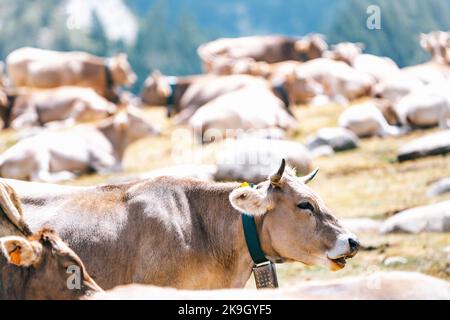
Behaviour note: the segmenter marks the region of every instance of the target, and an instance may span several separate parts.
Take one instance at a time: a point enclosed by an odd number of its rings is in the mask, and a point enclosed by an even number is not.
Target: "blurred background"
[[[300,37],[312,33],[323,33],[329,45],[345,42],[362,42],[365,46],[364,53],[376,55],[381,65],[388,63],[383,57],[390,57],[395,63],[395,80],[389,70],[376,82],[394,90],[408,88],[399,94],[405,103],[396,105],[409,106],[411,110],[431,107],[423,114],[429,114],[434,105],[427,106],[429,96],[439,97],[450,111],[450,53],[445,61],[436,62],[420,43],[420,34],[439,30],[446,31],[446,53],[450,51],[450,0],[275,0],[223,1],[185,0],[45,0],[37,1],[15,0],[0,0],[0,61],[4,61],[13,50],[27,46],[63,51],[79,50],[103,57],[109,57],[125,52],[138,80],[129,89],[136,96],[142,94],[145,80],[157,87],[159,81],[173,91],[164,75],[177,76],[181,83],[186,80],[183,75],[198,74],[200,79],[206,74],[196,50],[201,45],[222,37],[236,37],[264,34],[276,34]],[[335,153],[313,155],[314,167],[320,167],[320,173],[311,184],[337,216],[355,229],[362,242],[362,250],[342,271],[333,273],[322,267],[311,267],[298,263],[280,265],[280,286],[297,280],[320,279],[366,274],[378,271],[417,271],[450,281],[450,226],[449,222],[450,178],[450,129],[438,127],[439,115],[431,124],[419,125],[404,134],[357,134],[355,145]],[[86,172],[63,184],[86,185],[122,181],[136,176],[146,178],[168,173],[150,171],[180,164],[173,155],[181,149],[191,152],[203,151],[199,164],[216,165],[215,156],[225,149],[220,141],[205,145],[179,139],[176,133],[183,128],[190,134],[188,126],[175,123],[172,118],[167,118],[169,99],[165,96],[161,103],[143,103],[140,108],[146,120],[159,126],[162,134],[143,138],[129,146],[124,154],[122,172],[99,173]],[[370,121],[378,99],[371,91],[348,98],[347,104],[331,99],[327,104],[290,103],[289,109],[298,128],[284,137],[288,141],[307,145],[310,136],[325,128],[347,127],[339,121],[349,109],[356,110],[353,114],[356,118],[367,109]],[[304,75],[313,78],[304,67],[315,65],[325,80],[332,78],[347,84],[349,92],[361,80],[346,76],[352,72],[366,73],[353,66],[334,68],[322,67],[323,59],[313,59],[307,63],[296,61],[301,81]],[[406,220],[404,229],[395,226],[385,232],[380,232],[379,226],[399,214],[413,208],[420,208],[414,213],[431,212],[438,217],[439,228],[434,228],[423,215],[411,223]],[[436,146],[423,158],[412,152],[411,161],[400,161],[400,149],[428,136]],[[0,153],[39,130],[24,133],[7,127],[0,132]],[[377,4],[381,10],[381,30],[371,30],[366,27],[367,7]],[[256,110],[256,116],[262,104],[251,91],[249,101],[235,98],[246,106],[240,110],[246,118],[245,109]],[[409,126],[404,123],[387,123],[379,111],[375,116],[393,130]],[[181,164],[193,164],[193,158],[180,156]],[[216,176],[210,180],[251,180]],[[432,189],[434,185],[446,177],[445,186]],[[286,112],[284,107],[276,110],[275,117]],[[428,140],[421,140],[423,149],[427,149]],[[302,159],[303,146],[296,145]],[[181,175],[190,175],[184,166]],[[158,69],[163,75],[151,74]],[[254,79],[263,81],[261,77],[252,75]],[[245,172],[237,166],[237,173]]]
[[[303,0],[231,1],[173,0],[70,0],[16,1],[0,0],[0,60],[4,60],[9,52],[24,45],[59,50],[80,50],[103,56],[110,56],[117,52],[127,52],[131,63],[139,78],[132,89],[134,93],[138,92],[150,70],[159,69],[162,73],[179,75],[199,73],[202,68],[195,49],[202,43],[220,37],[232,37],[259,34],[271,34],[302,35],[313,32],[319,32],[327,35],[327,42],[331,44],[344,41],[365,42],[365,52],[392,58],[400,67],[416,64],[428,60],[429,56],[420,46],[417,39],[420,32],[450,29],[450,0],[319,0],[313,1]],[[365,27],[367,18],[366,9],[371,4],[379,5],[382,12],[382,30],[370,30]]]

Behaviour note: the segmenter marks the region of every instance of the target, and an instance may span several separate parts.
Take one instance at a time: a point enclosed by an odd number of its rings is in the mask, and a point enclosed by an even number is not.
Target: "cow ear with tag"
[[[42,252],[42,246],[39,242],[35,241],[30,241],[22,237],[16,236],[11,236],[7,237],[0,238],[0,246],[3,253],[7,259],[9,263],[16,265],[16,266],[27,267],[37,264],[40,260]]]
[[[266,190],[253,188],[247,183],[242,183],[241,186],[231,192],[229,198],[230,202],[235,209],[243,213],[254,215],[262,215],[268,211],[272,207]]]

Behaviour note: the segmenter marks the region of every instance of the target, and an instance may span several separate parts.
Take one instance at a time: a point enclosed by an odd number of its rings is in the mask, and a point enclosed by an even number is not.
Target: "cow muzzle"
[[[356,236],[352,234],[345,234],[339,236],[336,241],[335,245],[332,249],[327,252],[327,257],[330,262],[330,266],[332,270],[338,270],[344,268],[346,264],[346,260],[355,256],[359,250],[360,246],[360,242]]]

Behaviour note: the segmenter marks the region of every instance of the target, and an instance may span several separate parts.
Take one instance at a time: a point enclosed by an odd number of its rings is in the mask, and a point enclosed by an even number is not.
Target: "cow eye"
[[[314,212],[314,208],[312,204],[310,202],[306,201],[300,203],[296,206],[300,209],[303,210],[311,210],[309,211]]]

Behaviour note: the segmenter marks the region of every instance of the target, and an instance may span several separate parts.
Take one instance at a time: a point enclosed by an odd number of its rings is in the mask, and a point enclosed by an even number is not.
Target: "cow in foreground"
[[[23,214],[18,196],[10,186],[0,181],[0,300],[35,299],[77,299],[88,296],[95,292],[102,291],[100,287],[92,280],[78,256],[50,229],[42,229],[32,235],[28,226],[23,219]],[[79,274],[79,286],[68,288],[69,278],[75,269]]]
[[[313,178],[315,172],[299,179],[291,169],[285,169],[284,160],[279,170],[254,188],[240,187],[240,183],[216,183],[197,180],[165,177],[125,184],[88,187],[71,187],[11,180],[6,180],[16,191],[22,200],[26,219],[33,231],[45,225],[55,229],[61,237],[78,254],[97,283],[106,290],[120,284],[139,283],[190,289],[243,288],[251,275],[253,263],[246,245],[242,225],[241,212],[254,216],[263,252],[272,261],[298,261],[310,265],[321,265],[333,270],[344,268],[346,259],[357,254],[359,244],[358,239],[342,227],[318,195],[305,184]]]
[[[28,47],[24,47],[13,51],[6,57],[7,71],[12,86],[19,87],[52,88],[67,85],[89,87],[97,91],[97,93],[111,100],[117,99],[117,95],[114,89],[118,86],[133,84],[137,78],[131,67],[125,54],[120,54],[114,57],[108,58],[102,58],[88,54],[88,53],[75,51],[71,52],[61,52]]]
[[[120,170],[123,156],[127,146],[137,140],[153,134],[158,134],[159,130],[143,118],[138,109],[134,107],[129,107],[106,119],[97,124],[89,124],[81,125],[65,130],[48,130],[20,141],[0,155],[0,177],[38,181],[56,181],[70,179],[76,174],[89,172],[93,170],[98,172]]]

